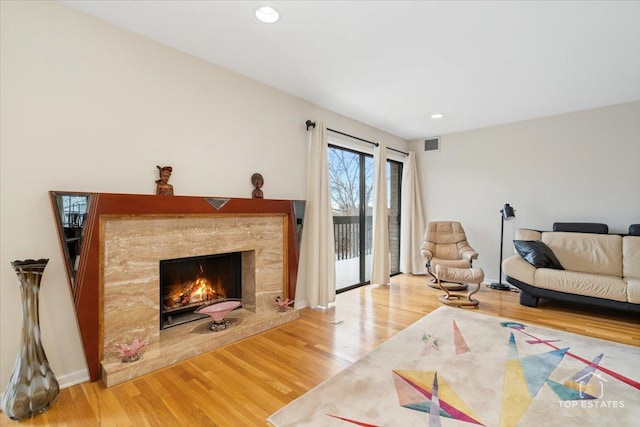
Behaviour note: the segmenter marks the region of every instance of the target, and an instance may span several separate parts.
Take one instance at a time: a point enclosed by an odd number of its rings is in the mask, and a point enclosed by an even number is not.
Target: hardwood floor
[[[442,292],[426,286],[426,277],[401,275],[393,277],[391,286],[368,286],[339,294],[335,306],[325,311],[301,310],[299,320],[156,372],[108,389],[97,383],[84,383],[62,390],[56,403],[46,412],[23,422],[19,425],[60,426],[264,426],[269,415],[351,364],[406,327],[440,306],[437,298]],[[582,307],[543,300],[538,308],[520,307],[517,293],[491,290],[484,287],[475,296],[481,301],[477,311],[640,347],[640,315]],[[18,425],[1,414],[0,425]],[[330,322],[335,319],[343,321],[335,325]]]

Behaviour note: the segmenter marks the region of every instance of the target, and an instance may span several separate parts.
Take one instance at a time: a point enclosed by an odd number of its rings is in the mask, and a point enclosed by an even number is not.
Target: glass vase
[[[33,416],[47,410],[55,401],[59,393],[59,384],[50,367],[40,340],[39,311],[39,294],[41,279],[49,259],[14,261],[11,264],[18,277],[20,284],[22,308],[22,330],[18,356],[16,360],[12,374],[4,392],[1,404],[1,408],[5,415],[12,419],[17,420]]]

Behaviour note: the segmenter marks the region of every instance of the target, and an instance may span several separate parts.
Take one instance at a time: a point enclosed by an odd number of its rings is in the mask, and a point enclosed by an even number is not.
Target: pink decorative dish
[[[195,312],[209,315],[213,321],[217,323],[221,323],[229,312],[241,305],[241,301],[226,301],[218,303],[209,305],[200,308]]]

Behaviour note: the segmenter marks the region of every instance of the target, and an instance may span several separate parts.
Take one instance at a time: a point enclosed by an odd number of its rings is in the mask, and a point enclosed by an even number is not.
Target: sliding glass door
[[[373,230],[372,225],[373,199],[373,157],[367,154],[331,145],[328,149],[328,165],[331,190],[336,256],[336,290],[342,291],[366,284],[370,280]],[[387,166],[390,249],[391,269],[392,274],[398,272],[399,256],[400,192],[401,162],[388,162]]]

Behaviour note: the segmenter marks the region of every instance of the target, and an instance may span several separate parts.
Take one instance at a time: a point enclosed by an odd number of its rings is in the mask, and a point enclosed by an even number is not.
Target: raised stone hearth
[[[181,325],[161,331],[158,337],[144,349],[142,358],[138,361],[131,363],[123,363],[120,357],[109,353],[102,362],[102,380],[106,386],[110,387],[201,354],[259,333],[282,325],[288,322],[298,319],[298,311],[291,309],[283,313],[273,310],[259,314],[243,309],[232,311],[228,316],[231,325],[228,329],[218,332],[214,332],[208,329],[209,320],[205,319]]]
[[[297,310],[279,313],[272,303],[276,297],[284,295],[285,237],[286,217],[282,215],[217,215],[219,216],[104,217],[101,224],[103,269],[103,342],[102,379],[108,387],[274,327],[297,318]],[[208,318],[160,331],[159,260],[217,254],[242,252],[242,309],[231,313],[232,326],[225,331],[213,332],[207,328]],[[117,343],[131,341],[135,338],[144,339],[148,343],[142,359],[133,363],[122,363],[114,350]]]

